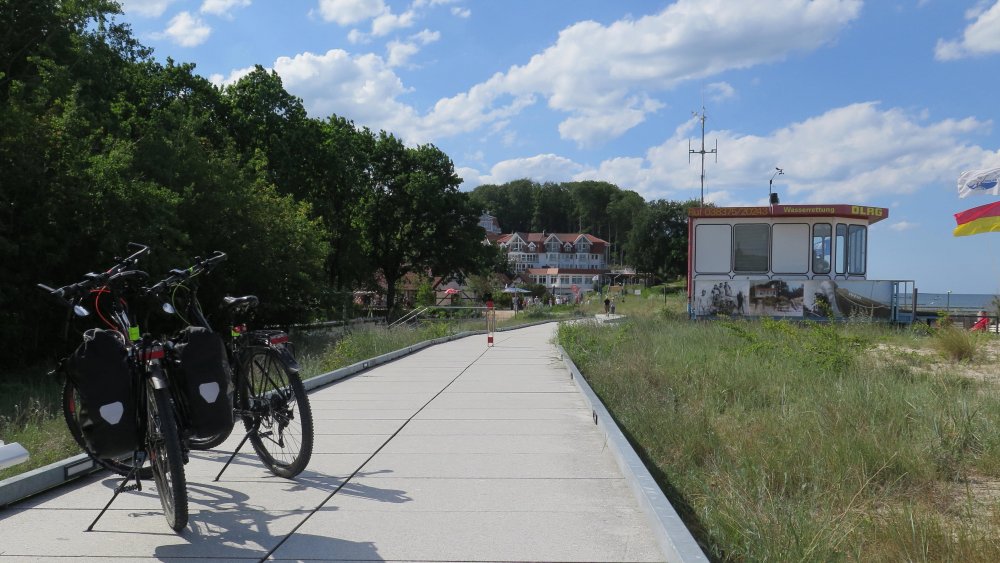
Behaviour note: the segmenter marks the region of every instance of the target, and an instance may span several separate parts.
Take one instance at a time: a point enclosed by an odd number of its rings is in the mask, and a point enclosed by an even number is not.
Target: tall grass
[[[935,331],[933,338],[934,348],[947,358],[958,361],[972,360],[980,353],[985,338],[991,338],[991,336],[983,333],[970,331],[958,326],[950,324],[946,324]]]
[[[0,440],[11,443],[16,442],[21,444],[30,452],[29,462],[0,471],[1,480],[32,468],[39,467],[81,452],[66,428],[61,409],[62,385],[53,377],[46,374],[45,368],[39,368],[7,373],[0,380]]]
[[[712,558],[721,561],[940,560],[1000,560],[1000,540],[992,513],[974,518],[949,491],[972,476],[1000,478],[1000,403],[992,387],[950,374],[921,370],[905,357],[872,348],[891,335],[873,324],[794,324],[783,322],[688,322],[666,307],[660,315],[633,316],[630,323],[613,327],[581,324],[562,324],[558,338],[636,445]]]

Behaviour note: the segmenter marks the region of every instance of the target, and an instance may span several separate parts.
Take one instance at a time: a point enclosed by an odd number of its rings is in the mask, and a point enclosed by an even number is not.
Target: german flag
[[[954,215],[958,226],[953,231],[954,236],[965,236],[990,232],[1000,232],[1000,202],[995,202],[957,213]]]

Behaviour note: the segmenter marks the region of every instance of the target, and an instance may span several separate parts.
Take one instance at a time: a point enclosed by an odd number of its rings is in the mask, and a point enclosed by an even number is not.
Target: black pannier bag
[[[233,387],[224,343],[220,335],[201,327],[189,327],[181,332],[175,349],[177,362],[173,364],[168,376],[176,380],[186,399],[188,420],[193,436],[197,438],[206,439],[231,430],[234,424],[233,409]]]
[[[99,329],[86,331],[82,343],[70,357],[67,363],[68,374],[78,393],[80,405],[77,415],[82,435],[91,452],[100,458],[112,458],[132,453],[139,445],[139,428],[136,412],[134,384],[129,367],[126,349],[118,333]]]

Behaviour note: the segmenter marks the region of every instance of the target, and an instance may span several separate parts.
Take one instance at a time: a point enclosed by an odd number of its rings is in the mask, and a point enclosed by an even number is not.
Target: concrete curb
[[[648,520],[661,549],[669,562],[708,562],[707,557],[653,478],[606,408],[594,392],[564,349],[557,344],[560,355],[578,388],[591,407],[595,424],[605,432],[610,450]]]
[[[49,489],[59,486],[100,469],[85,453],[78,455],[11,477],[0,482],[0,510],[18,501],[43,492]]]

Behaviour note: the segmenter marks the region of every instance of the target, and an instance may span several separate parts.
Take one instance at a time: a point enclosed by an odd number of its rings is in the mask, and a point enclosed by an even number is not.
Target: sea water
[[[977,310],[996,311],[997,307],[991,303],[998,296],[990,294],[934,293],[918,293],[917,302],[918,309],[941,310]],[[905,301],[909,303],[908,297]]]

